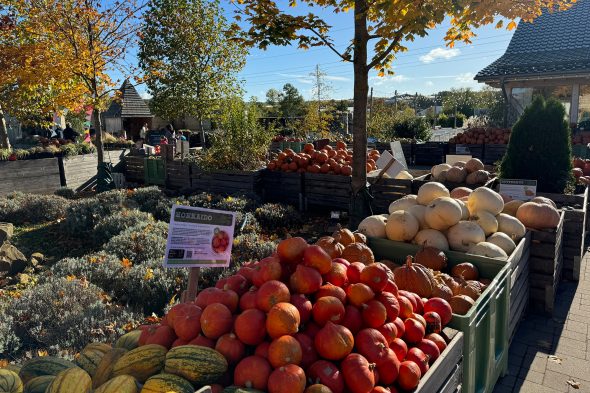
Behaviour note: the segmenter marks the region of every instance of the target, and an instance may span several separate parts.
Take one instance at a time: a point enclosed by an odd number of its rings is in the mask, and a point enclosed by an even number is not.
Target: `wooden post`
[[[197,295],[198,291],[198,281],[200,273],[200,267],[196,267],[194,268],[190,268],[189,275],[188,285],[186,290],[182,293],[181,298],[181,303],[189,303],[194,301]]]

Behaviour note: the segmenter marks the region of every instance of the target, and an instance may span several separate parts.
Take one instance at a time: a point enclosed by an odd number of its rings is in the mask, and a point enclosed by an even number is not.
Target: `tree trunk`
[[[11,147],[8,135],[8,131],[2,106],[0,104],[0,148],[5,149],[10,149]]]
[[[103,144],[102,125],[100,114],[100,110],[93,107],[93,122],[96,129],[96,138],[95,143],[97,151],[98,165],[102,164],[104,161],[104,148]]]
[[[352,181],[353,193],[357,193],[365,187],[367,178],[366,173],[367,127],[367,122],[368,83],[367,50],[368,35],[366,18],[367,0],[355,0],[355,6],[354,69],[354,99],[353,122],[353,166]]]

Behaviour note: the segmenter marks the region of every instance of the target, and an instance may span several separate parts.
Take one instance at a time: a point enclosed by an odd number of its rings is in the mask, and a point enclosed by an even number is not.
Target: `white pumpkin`
[[[486,236],[488,236],[498,231],[498,223],[494,215],[486,211],[478,211],[471,214],[470,219],[476,222],[483,229]]]
[[[496,259],[507,260],[508,256],[504,250],[498,246],[494,244],[487,242],[481,242],[469,248],[467,252],[469,254],[487,257]]]
[[[418,232],[412,242],[412,243],[424,246],[428,246],[437,248],[443,251],[449,251],[449,245],[447,239],[444,234],[439,231],[432,229],[425,229]]]
[[[421,186],[418,191],[417,198],[417,203],[425,206],[429,204],[437,198],[442,197],[449,197],[450,195],[449,191],[443,184],[436,182],[428,182]]]
[[[490,212],[494,216],[498,214],[502,211],[504,207],[504,203],[501,196],[496,192],[488,188],[484,187],[479,187],[470,194],[468,198],[468,208],[471,214],[478,211],[486,211]]]
[[[486,242],[494,244],[501,248],[507,255],[511,255],[514,250],[515,250],[516,246],[515,242],[506,234],[501,232],[497,232],[489,236],[486,240]]]
[[[368,237],[382,238],[386,238],[386,226],[387,218],[382,215],[375,215],[364,218],[361,222],[358,227],[358,231]]]
[[[397,211],[389,215],[386,226],[386,234],[388,239],[398,241],[409,241],[413,239],[419,230],[419,224],[417,219],[410,213],[406,211]]]
[[[449,197],[439,197],[432,201],[426,208],[424,217],[426,223],[430,228],[438,230],[445,230],[458,223],[461,219],[463,213],[461,208],[457,201]]]
[[[466,252],[471,247],[481,242],[484,242],[486,238],[483,230],[477,223],[470,221],[461,221],[447,230],[447,237],[449,244],[451,250]]]
[[[498,231],[507,234],[516,244],[524,237],[526,233],[526,229],[524,225],[516,218],[510,215],[503,213],[499,213],[496,217],[498,224]]]
[[[470,216],[469,209],[468,211],[467,205],[464,201],[459,199],[455,199],[455,200],[460,206],[462,210],[462,215],[461,220],[467,220]]]
[[[451,168],[451,165],[444,163],[443,164],[439,164],[432,167],[431,170],[431,174],[434,179],[436,179],[440,176],[441,172],[447,170]]]
[[[396,211],[403,210],[407,210],[412,206],[417,205],[417,200],[416,202],[417,196],[415,195],[407,195],[405,196],[392,202],[389,206],[388,210],[390,214]]]
[[[412,180],[413,178],[413,177],[408,171],[402,170],[395,176],[395,179],[399,179]]]
[[[426,206],[421,205],[417,204],[417,205],[410,207],[408,210],[411,214],[415,216],[419,223],[421,231],[423,229],[429,229],[429,227],[426,223],[424,217],[426,209]]]

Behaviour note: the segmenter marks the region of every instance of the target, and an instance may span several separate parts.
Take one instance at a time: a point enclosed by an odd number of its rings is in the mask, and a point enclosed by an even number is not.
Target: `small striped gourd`
[[[23,393],[23,383],[19,376],[13,371],[5,369],[0,369],[0,392],[5,393]]]
[[[22,367],[20,364],[9,364],[2,368],[15,372],[17,374],[19,374]]]
[[[166,348],[160,345],[154,344],[148,344],[132,350],[122,355],[114,364],[112,372],[113,376],[128,374],[134,377],[139,381],[143,383],[151,376],[159,373],[163,367],[166,356]]]
[[[191,383],[182,377],[172,374],[166,373],[162,373],[150,377],[142,387],[141,393],[160,393],[164,392],[187,393],[194,393],[195,389]]]
[[[192,345],[186,345],[173,348],[167,353],[165,363],[165,372],[181,376],[196,385],[205,385],[217,382],[228,369],[228,364],[224,356],[215,350],[210,348]]]
[[[45,393],[47,388],[51,382],[56,378],[52,375],[45,375],[43,376],[35,377],[27,382],[24,387],[24,393]]]
[[[92,390],[92,380],[88,373],[79,367],[74,367],[61,371],[49,385],[45,393],[90,393]]]
[[[222,393],[263,393],[265,392],[256,389],[241,387],[232,385],[225,388],[224,389]]]
[[[105,353],[112,349],[110,345],[103,343],[90,343],[81,351],[78,357],[75,362],[78,366],[86,371],[91,377],[94,375],[97,368]]]
[[[114,365],[118,361],[121,356],[127,352],[127,350],[123,348],[113,348],[105,354],[98,365],[94,374],[92,377],[93,383],[93,388],[97,388],[102,385],[110,379]]]
[[[118,339],[117,340],[114,345],[115,348],[124,348],[130,350],[137,348],[139,345],[139,339],[141,335],[142,331],[140,330],[134,330],[125,334]]]
[[[23,365],[19,373],[21,380],[26,384],[30,379],[44,375],[56,375],[63,370],[75,367],[77,366],[75,364],[67,360],[51,356],[44,357],[39,357],[28,360]]]
[[[93,393],[138,393],[139,390],[136,379],[129,375],[121,375],[109,380],[96,389]]]

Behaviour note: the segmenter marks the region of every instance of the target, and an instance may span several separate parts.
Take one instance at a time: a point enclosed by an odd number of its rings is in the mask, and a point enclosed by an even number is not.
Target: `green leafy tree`
[[[545,100],[542,96],[536,96],[513,127],[507,151],[500,166],[500,177],[510,179],[526,179],[537,180],[537,190],[543,192],[563,193],[571,177],[572,165],[572,157],[570,136],[571,132],[568,123],[565,119],[565,110],[562,104],[556,99]]]
[[[406,0],[393,1],[389,0],[318,0],[288,1],[289,7],[279,6],[274,0],[234,0],[240,5],[237,18],[248,23],[246,42],[265,48],[271,45],[289,45],[296,42],[300,48],[307,49],[313,46],[326,46],[344,61],[353,63],[354,74],[353,169],[352,187],[355,195],[359,195],[366,187],[367,107],[369,89],[368,74],[373,68],[381,75],[392,73],[391,66],[397,53],[408,50],[405,43],[427,35],[429,31],[447,19],[451,22],[444,39],[451,45],[456,41],[470,42],[474,35],[472,28],[493,23],[501,16],[513,20],[507,25],[508,30],[516,27],[515,19],[531,20],[540,15],[543,9],[565,9],[574,4],[576,0],[497,0],[493,2],[470,0],[430,0],[426,1]],[[326,19],[312,11],[353,12],[354,33],[349,46],[343,51],[338,50],[330,33],[331,27]],[[363,209],[366,203],[354,203],[355,215],[368,214]],[[369,42],[375,42],[369,56]],[[306,7],[303,13],[300,9],[292,10],[298,6]],[[503,23],[501,19],[496,26],[501,27]]]
[[[244,66],[247,49],[226,36],[229,27],[217,0],[152,0],[144,15],[144,22],[141,29],[138,55],[139,64],[145,75],[145,82],[152,97],[151,104],[156,114],[168,120],[187,115],[196,117],[200,123],[218,109],[222,98],[230,96],[240,92],[237,74]]]
[[[279,107],[282,97],[281,93],[278,89],[270,88],[266,93],[267,115],[273,117],[278,117],[279,113]]]
[[[304,98],[294,86],[288,83],[283,86],[283,92],[280,99],[280,104],[279,104],[282,117],[287,118],[299,117],[303,114],[305,109],[304,104]]]

